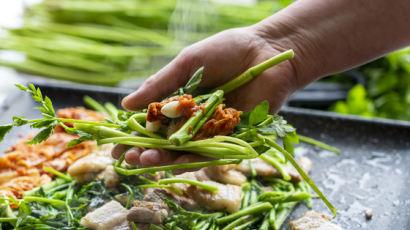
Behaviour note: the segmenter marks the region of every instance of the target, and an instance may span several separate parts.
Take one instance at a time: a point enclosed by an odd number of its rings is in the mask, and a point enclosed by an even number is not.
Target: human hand
[[[247,69],[260,63],[288,49],[288,47],[282,47],[278,44],[264,38],[264,34],[253,27],[226,30],[225,31],[185,48],[176,58],[156,74],[152,76],[135,92],[123,99],[122,106],[129,110],[136,110],[144,108],[151,102],[158,101],[167,96],[186,83],[191,75],[200,67],[204,66],[203,78],[200,86],[212,88],[219,86],[238,76]],[[284,62],[264,72],[252,81],[226,95],[226,104],[240,110],[248,111],[264,100],[269,100],[271,112],[276,112],[287,98],[299,87],[293,66],[290,62]],[[125,159],[128,164],[148,166],[187,163],[189,162],[210,160],[201,156],[193,154],[184,154],[157,149],[132,148],[126,152]],[[117,145],[112,152],[113,158],[119,158],[126,149],[124,145]]]

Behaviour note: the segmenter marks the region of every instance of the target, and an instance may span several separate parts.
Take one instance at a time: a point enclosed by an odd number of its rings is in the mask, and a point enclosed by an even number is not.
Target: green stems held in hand
[[[118,167],[115,167],[115,170],[119,173],[127,176],[140,174],[147,173],[151,173],[161,171],[176,170],[192,168],[212,167],[213,166],[231,164],[238,164],[242,161],[240,160],[215,160],[213,161],[199,162],[171,165],[152,167],[133,169],[126,169]]]
[[[260,74],[266,70],[282,62],[292,58],[294,57],[294,52],[290,49],[275,56],[269,59],[264,62],[250,68],[237,77],[231,81],[213,90],[215,91],[219,90],[223,90],[225,94],[226,94],[243,85],[247,83],[252,80]]]
[[[188,119],[188,121],[177,131],[168,138],[172,143],[176,145],[180,145],[185,143],[189,140],[194,137],[196,133],[204,122],[205,123],[203,119],[209,120],[208,119],[213,114],[208,112],[213,110],[221,103],[224,93],[224,92],[220,90],[216,90],[209,98],[205,104],[205,110],[199,110],[195,115]]]

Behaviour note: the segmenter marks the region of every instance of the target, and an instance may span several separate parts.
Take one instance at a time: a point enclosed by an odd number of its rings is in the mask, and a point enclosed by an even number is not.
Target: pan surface
[[[307,145],[302,144],[298,146],[296,156],[305,155],[313,160],[313,168],[310,174],[312,178],[329,199],[339,210],[338,215],[334,221],[345,229],[368,229],[379,230],[390,229],[405,230],[410,229],[410,168],[410,126],[408,122],[399,122],[378,119],[374,120],[334,115],[327,113],[298,109],[284,108],[281,113],[293,126],[297,128],[298,133],[320,140],[341,149],[342,153],[339,155]],[[102,88],[92,88],[74,89],[63,86],[40,86],[44,94],[50,97],[54,103],[54,108],[62,108],[72,106],[83,106],[82,97],[88,95],[101,102],[110,101],[118,105],[124,95],[128,94],[129,90]],[[36,106],[29,96],[16,90],[5,102],[0,108],[0,124],[9,123],[13,116],[25,116],[30,119],[41,115],[32,108]],[[19,139],[19,134],[25,135],[36,131],[23,127],[19,127],[11,132],[0,145],[1,150],[6,149]],[[303,205],[298,205],[286,222],[299,216],[308,209]],[[319,200],[314,200],[313,205],[314,210],[330,215],[323,203]],[[364,212],[368,209],[373,211],[373,218],[367,221]],[[288,229],[287,222],[282,229]]]

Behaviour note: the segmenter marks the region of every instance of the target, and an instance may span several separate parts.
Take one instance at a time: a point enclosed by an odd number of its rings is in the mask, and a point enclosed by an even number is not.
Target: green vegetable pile
[[[12,50],[24,53],[27,59],[23,62],[4,59],[0,59],[0,65],[11,67],[17,70],[42,76],[90,84],[109,85],[115,85],[123,79],[148,76],[172,58],[184,46],[225,29],[253,24],[268,16],[281,5],[288,4],[289,1],[262,1],[253,6],[244,6],[217,4],[210,1],[191,1],[181,2],[182,6],[189,6],[189,9],[178,7],[175,0],[45,0],[40,3],[27,8],[24,17],[24,23],[22,27],[17,29],[8,29],[6,36],[0,37],[0,50]],[[186,34],[181,44],[176,44],[176,38]],[[193,14],[191,18],[186,18],[187,13]]]
[[[188,212],[173,204],[168,203],[176,212],[178,217],[170,216],[163,227],[167,229],[216,229],[225,226],[221,229],[244,229],[248,226],[255,225],[260,229],[267,229],[271,226],[278,229],[294,205],[299,201],[305,200],[309,203],[311,187],[335,215],[337,211],[293,158],[294,149],[293,144],[300,140],[337,152],[338,150],[320,142],[296,134],[295,129],[278,115],[269,115],[269,103],[265,101],[258,105],[250,112],[242,113],[240,122],[235,128],[234,132],[226,136],[217,136],[207,139],[193,141],[191,139],[199,129],[210,117],[217,106],[222,103],[224,94],[250,81],[265,70],[277,64],[293,57],[293,50],[288,50],[260,64],[249,69],[233,80],[205,94],[197,95],[198,86],[201,81],[203,68],[199,69],[188,82],[186,86],[178,90],[174,95],[190,94],[195,96],[195,102],[203,105],[204,109],[193,114],[180,129],[173,133],[168,139],[160,132],[150,132],[145,129],[147,111],[125,112],[117,109],[111,104],[102,105],[90,98],[85,98],[86,103],[97,110],[112,115],[104,122],[95,122],[71,119],[56,118],[51,99],[43,96],[40,89],[31,84],[27,87],[17,85],[20,89],[31,94],[33,99],[42,105],[38,108],[42,113],[43,118],[28,121],[25,117],[13,117],[13,124],[0,126],[0,142],[13,127],[28,124],[33,128],[43,129],[29,143],[37,143],[46,140],[58,124],[65,128],[66,132],[80,136],[68,145],[72,146],[86,140],[96,140],[100,144],[112,143],[151,148],[186,151],[216,159],[211,161],[152,167],[142,167],[127,165],[124,161],[125,152],[114,164],[115,171],[127,179],[121,184],[129,194],[133,193],[138,194],[134,187],[163,187],[170,188],[169,183],[188,183],[212,192],[218,191],[217,187],[199,182],[176,178],[163,179],[158,182],[144,180],[145,185],[135,184],[139,180],[131,179],[137,177],[141,181],[141,174],[180,169],[205,167],[229,164],[237,164],[244,160],[259,157],[275,167],[282,174],[283,180],[275,179],[264,181],[250,181],[248,185],[244,186],[243,207],[241,211],[229,215],[225,213],[201,214]],[[2,221],[21,226],[25,224],[42,223],[38,226],[49,225],[53,227],[40,229],[55,229],[54,220],[78,224],[78,220],[82,214],[81,209],[92,203],[81,203],[82,199],[80,191],[89,189],[71,183],[71,178],[56,172],[52,173],[67,181],[67,185],[62,185],[63,201],[53,198],[58,194],[55,186],[50,185],[53,193],[42,187],[36,194],[39,196],[25,196],[23,200],[17,201],[5,199],[4,202],[18,202],[20,206],[18,217],[14,217],[9,209]],[[292,164],[303,178],[303,182],[296,184],[291,183],[289,174],[282,168],[282,164]],[[58,216],[50,216],[53,220],[49,220],[41,215],[37,215],[36,205],[49,209]],[[261,189],[262,185],[272,186],[273,191],[266,192]],[[74,123],[73,129],[63,123]],[[102,193],[113,197],[108,190]],[[54,210],[63,207],[58,213]],[[283,147],[278,142],[281,138]],[[98,193],[90,192],[98,197]],[[130,134],[136,131],[138,135]]]
[[[330,109],[333,111],[345,114],[351,114],[369,117],[379,117],[406,120],[410,121],[410,47],[394,52],[382,58],[358,68],[364,74],[366,81],[366,85],[357,85],[352,88],[349,93],[346,101],[340,101],[334,104]]]
[[[108,200],[116,200],[124,205],[128,210],[132,205],[132,201],[143,199],[143,188],[154,187],[172,189],[179,193],[174,187],[163,185],[175,179],[172,173],[166,173],[170,177],[162,179],[157,182],[138,175],[134,176],[121,176],[121,183],[114,188],[107,188],[102,180],[95,180],[86,184],[78,184],[69,176],[50,168],[44,167],[44,169],[58,177],[53,182],[25,193],[22,199],[17,199],[0,197],[0,228],[22,230],[28,229],[43,230],[52,230],[63,229],[67,230],[86,229],[81,223],[81,218],[85,216],[89,210],[99,208]],[[167,217],[162,225],[151,225],[150,229],[231,229],[258,229],[262,230],[273,229],[278,230],[294,206],[299,202],[304,201],[309,208],[312,196],[306,182],[293,183],[277,178],[266,178],[252,177],[242,187],[243,192],[241,210],[235,213],[218,212],[210,213],[205,210],[188,211],[169,200],[163,199],[172,211],[172,214]],[[267,192],[261,187],[271,187],[272,191]],[[17,209],[10,208],[11,205],[19,205]],[[197,181],[183,180],[184,183]],[[132,221],[131,226],[137,229]],[[125,202],[121,197],[127,197]],[[202,187],[201,183],[195,185]],[[211,191],[209,187],[203,187]]]

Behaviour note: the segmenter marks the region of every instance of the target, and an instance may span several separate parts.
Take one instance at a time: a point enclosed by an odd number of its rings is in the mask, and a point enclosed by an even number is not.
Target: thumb
[[[130,110],[137,110],[145,108],[151,102],[160,100],[165,97],[172,93],[180,87],[184,85],[187,81],[191,72],[191,60],[182,54],[181,54],[155,74],[147,79],[140,88],[136,91],[125,97],[122,101],[122,105],[125,109]]]

